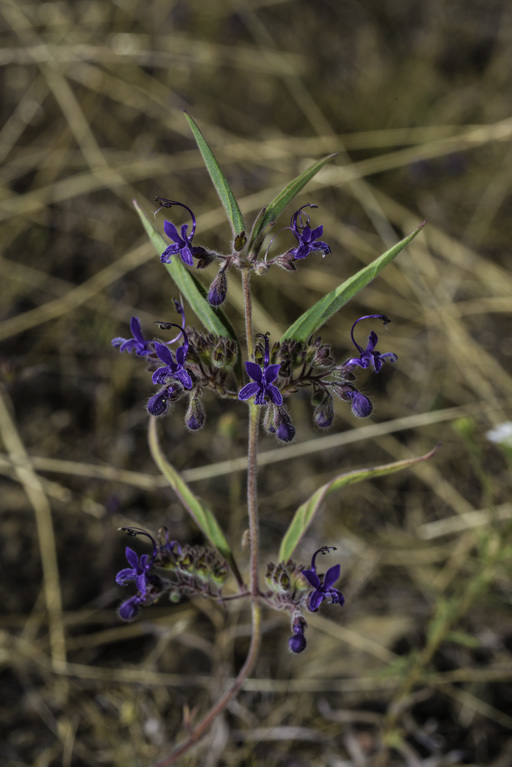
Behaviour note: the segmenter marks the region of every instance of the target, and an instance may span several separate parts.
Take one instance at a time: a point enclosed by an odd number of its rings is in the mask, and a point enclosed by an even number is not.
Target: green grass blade
[[[282,190],[270,203],[257,219],[252,232],[249,245],[249,253],[260,235],[268,230],[269,226],[273,224],[284,209],[288,204],[316,174],[329,161],[337,155],[331,154],[313,164],[313,165],[288,184]]]
[[[148,437],[150,450],[154,461],[161,472],[167,480],[181,502],[205,536],[229,564],[240,586],[243,581],[228,543],[213,513],[203,505],[186,484],[177,470],[168,462],[163,453],[159,442],[157,428],[157,418],[150,417],[149,422]]]
[[[173,279],[182,296],[187,300],[191,308],[207,330],[219,336],[233,339],[238,342],[235,331],[221,310],[212,308],[208,303],[205,289],[197,279],[183,264],[177,255],[170,263],[164,265]],[[136,201],[132,201],[150,239],[159,255],[165,250],[167,244],[163,238],[154,228]]]
[[[204,138],[200,130],[192,118],[184,111],[185,117],[193,134],[209,174],[221,201],[224,207],[234,234],[239,235],[245,231],[245,226],[242,214],[225,176],[213,152]]]
[[[372,262],[322,298],[295,321],[282,336],[281,342],[286,339],[292,339],[306,342],[320,327],[384,269],[416,236],[426,223],[425,220],[410,234]]]
[[[374,467],[352,471],[338,476],[318,489],[307,501],[298,508],[282,540],[279,555],[279,561],[286,561],[290,559],[295,549],[309,527],[325,498],[334,492],[342,488],[371,478],[383,476],[403,470],[419,462],[427,460],[435,454],[439,447],[439,445],[428,453],[422,456]]]

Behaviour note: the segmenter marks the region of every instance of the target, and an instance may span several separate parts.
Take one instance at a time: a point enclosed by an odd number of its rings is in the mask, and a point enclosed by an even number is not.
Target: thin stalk
[[[253,335],[252,308],[252,304],[250,288],[250,277],[251,273],[249,269],[245,268],[241,270],[242,281],[242,285],[244,300],[245,330],[247,353],[247,358],[252,359],[254,354]]]
[[[257,483],[257,468],[259,421],[259,407],[251,402],[249,409],[247,487],[247,504],[250,541],[250,572],[251,618],[252,626],[250,647],[244,664],[232,685],[192,731],[188,739],[174,750],[169,757],[158,763],[155,767],[166,767],[174,762],[196,744],[207,731],[215,719],[224,709],[241,688],[243,683],[255,667],[259,653],[261,642],[261,607],[259,603],[259,529]],[[248,359],[252,359],[254,352],[251,295],[250,290],[250,269],[242,269],[242,281],[245,309],[245,328]]]
[[[252,598],[256,599],[259,594],[259,524],[257,482],[257,467],[259,419],[259,407],[251,403],[249,413],[248,457],[247,478],[247,506],[249,527],[250,549],[250,585]]]
[[[251,644],[244,664],[233,684],[193,730],[188,739],[173,751],[170,756],[158,763],[153,767],[166,767],[174,762],[196,744],[207,731],[215,719],[219,715],[238,692],[246,678],[250,675],[256,663],[259,653],[261,641],[261,608],[257,600],[252,600],[252,621]]]
[[[248,452],[247,483],[247,506],[250,542],[250,581],[252,598],[256,599],[259,593],[259,525],[257,483],[257,470],[259,419],[259,407],[251,402],[249,409]],[[242,269],[242,282],[244,302],[245,327],[248,359],[252,359],[254,352],[252,315],[252,304],[250,286],[251,269]]]

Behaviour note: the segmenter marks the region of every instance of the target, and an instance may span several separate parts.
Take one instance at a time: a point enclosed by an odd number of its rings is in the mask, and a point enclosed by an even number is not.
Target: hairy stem
[[[251,593],[254,600],[259,592],[259,526],[258,511],[257,478],[258,439],[259,427],[259,407],[251,402],[249,409],[248,454],[247,483],[247,506],[250,541],[250,573]],[[251,273],[249,269],[243,269],[241,273],[244,299],[246,340],[248,359],[252,358],[254,353],[252,312],[252,304],[250,286],[250,277]]]
[[[250,277],[251,273],[249,269],[246,268],[241,270],[242,281],[242,285],[244,300],[245,330],[247,350],[247,358],[252,359],[254,354],[253,333],[252,310],[252,304],[250,288]]]
[[[257,477],[258,438],[259,424],[259,407],[251,403],[249,413],[248,457],[247,480],[247,504],[250,544],[250,586],[252,598],[257,599],[259,592],[259,517],[258,510]]]
[[[243,683],[253,670],[258,657],[261,641],[261,608],[257,600],[252,600],[252,621],[251,644],[244,664],[235,680],[231,686],[194,729],[187,740],[177,747],[167,758],[155,765],[155,767],[166,767],[174,762],[196,744],[207,731],[215,719],[226,707],[240,689]]]
[[[166,767],[174,762],[196,744],[207,731],[215,719],[219,715],[238,692],[254,668],[258,657],[261,643],[261,607],[259,603],[259,530],[257,480],[258,437],[259,429],[259,407],[251,402],[249,409],[247,491],[247,506],[250,542],[250,582],[252,631],[250,647],[244,664],[232,685],[192,731],[187,739],[172,752],[169,756],[154,767]],[[252,308],[250,288],[250,270],[242,269],[242,281],[245,309],[245,328],[248,359],[252,358],[254,351],[252,317]]]

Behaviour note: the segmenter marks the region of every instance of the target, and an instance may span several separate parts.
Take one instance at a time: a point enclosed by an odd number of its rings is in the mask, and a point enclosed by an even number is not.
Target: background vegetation
[[[341,402],[330,434],[314,432],[307,397],[291,403],[298,437],[290,448],[262,438],[262,532],[265,555],[272,560],[293,511],[318,485],[343,470],[419,455],[442,441],[437,457],[415,469],[351,488],[330,498],[299,552],[304,564],[319,545],[337,545],[347,606],[328,608],[310,620],[307,652],[295,658],[286,651],[289,626],[285,616],[267,613],[262,657],[256,674],[197,751],[182,760],[185,765],[355,765],[509,765],[512,759],[512,627],[510,567],[510,476],[503,453],[485,438],[487,430],[506,420],[512,391],[510,317],[512,7],[506,2],[303,0],[85,0],[62,2],[1,1],[0,60],[4,77],[0,137],[1,298],[0,317],[1,558],[0,759],[7,766],[146,766],[164,757],[195,710],[204,711],[233,676],[247,648],[249,617],[244,607],[224,611],[203,601],[150,608],[136,624],[121,624],[115,610],[124,594],[112,579],[125,560],[121,524],[168,525],[176,539],[202,542],[152,464],[147,446],[145,402],[152,388],[138,360],[110,349],[110,338],[126,334],[133,313],[146,325],[169,317],[174,289],[130,206],[134,196],[149,213],[158,194],[184,201],[199,217],[197,243],[224,248],[230,231],[181,112],[185,106],[208,136],[248,219],[307,164],[332,151],[339,158],[315,178],[298,202],[316,201],[332,255],[309,257],[294,274],[279,272],[255,284],[257,327],[277,337],[308,305],[427,218],[428,226],[384,273],[327,325],[324,335],[342,359],[351,353],[349,327],[360,314],[384,312],[393,319],[380,348],[398,353],[398,365],[361,380],[376,409],[370,421],[359,422]],[[246,410],[208,403],[208,427],[198,435],[186,435],[179,405],[165,422],[163,439],[170,459],[217,512],[243,562],[244,474]],[[227,309],[235,321],[241,318],[241,292],[231,278]]]

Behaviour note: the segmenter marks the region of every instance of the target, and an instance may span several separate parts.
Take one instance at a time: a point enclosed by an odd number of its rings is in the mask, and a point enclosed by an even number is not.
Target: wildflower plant
[[[150,450],[157,465],[205,537],[205,546],[198,547],[175,541],[164,526],[155,535],[140,528],[121,528],[128,535],[147,540],[151,552],[139,554],[128,545],[125,552],[128,566],[117,572],[116,583],[131,592],[118,609],[120,618],[129,622],[156,602],[166,599],[172,604],[196,594],[219,602],[228,609],[230,599],[246,599],[251,607],[252,634],[247,658],[236,679],[162,765],[173,762],[197,742],[254,670],[260,649],[262,609],[273,609],[288,614],[291,630],[288,647],[294,656],[306,650],[306,617],[330,604],[341,607],[346,600],[338,587],[342,572],[332,544],[313,551],[309,567],[291,559],[326,497],[349,484],[398,471],[431,455],[339,475],[321,487],[294,512],[282,538],[276,563],[267,562],[265,580],[261,583],[258,502],[257,461],[260,427],[284,445],[294,439],[296,431],[286,402],[302,389],[310,391],[313,423],[322,430],[333,426],[335,397],[348,404],[356,418],[366,418],[373,410],[371,399],[359,391],[355,373],[371,368],[378,375],[386,363],[395,363],[398,357],[391,351],[380,352],[375,327],[391,320],[380,312],[340,323],[340,343],[352,342],[357,353],[338,363],[331,347],[323,342],[317,331],[384,268],[419,232],[423,224],[382,255],[324,296],[299,317],[279,339],[271,339],[266,328],[253,329],[251,293],[252,276],[266,277],[276,267],[294,272],[297,263],[318,254],[328,257],[332,247],[323,240],[323,226],[317,222],[317,205],[308,202],[290,216],[290,248],[276,255],[261,251],[275,222],[304,186],[333,156],[321,159],[286,186],[258,215],[249,234],[238,204],[213,153],[193,119],[185,115],[232,228],[232,240],[223,254],[195,242],[202,235],[195,214],[185,203],[161,197],[155,198],[166,216],[162,228],[170,243],[163,239],[136,202],[135,207],[148,234],[182,298],[173,302],[181,321],[156,321],[163,337],[152,340],[135,316],[130,322],[131,338],[114,338],[112,346],[144,359],[155,390],[147,402]],[[250,553],[249,573],[241,573],[233,548],[214,513],[189,487],[164,455],[157,434],[162,417],[180,418],[180,401],[186,400],[181,416],[192,433],[205,426],[207,396],[221,396],[242,414],[245,407],[248,415],[247,507]],[[228,293],[227,272],[239,273],[245,302],[243,343],[221,308]],[[194,273],[214,266],[217,270],[207,291]],[[187,303],[204,327],[199,329],[186,325]],[[178,229],[174,215],[181,208],[191,220]],[[369,332],[365,346],[355,340],[363,321]],[[319,562],[325,558],[331,561],[325,573],[320,571]]]

